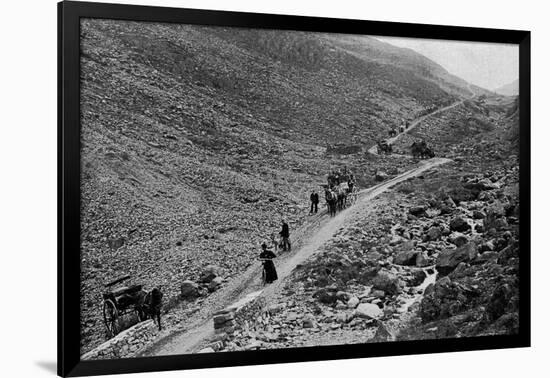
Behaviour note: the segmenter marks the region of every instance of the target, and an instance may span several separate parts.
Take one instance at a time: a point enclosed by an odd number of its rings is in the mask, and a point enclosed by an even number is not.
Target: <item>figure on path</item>
[[[282,223],[282,228],[280,232],[279,233],[282,238],[282,247],[283,251],[290,251],[291,249],[291,245],[289,237],[289,227],[285,220],[283,220]]]
[[[318,211],[319,196],[317,192],[315,190],[311,193],[310,197],[311,205],[310,210],[310,214],[315,213],[319,212]]]
[[[262,251],[259,256],[260,260],[261,260],[263,265],[263,269],[262,276],[264,283],[269,284],[273,282],[278,279],[277,273],[273,262],[273,258],[277,258],[273,251],[267,249],[267,246],[264,242],[262,245]]]

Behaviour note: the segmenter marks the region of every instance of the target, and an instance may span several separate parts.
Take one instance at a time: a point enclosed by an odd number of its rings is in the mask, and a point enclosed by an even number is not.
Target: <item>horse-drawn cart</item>
[[[106,329],[109,337],[113,337],[121,331],[121,326],[120,322],[122,317],[127,314],[135,313],[139,321],[144,320],[144,314],[142,310],[143,301],[146,294],[142,289],[144,285],[133,285],[129,286],[121,286],[104,293],[103,294],[103,316]],[[112,287],[124,281],[128,280],[131,276],[124,276],[105,285],[107,287]]]

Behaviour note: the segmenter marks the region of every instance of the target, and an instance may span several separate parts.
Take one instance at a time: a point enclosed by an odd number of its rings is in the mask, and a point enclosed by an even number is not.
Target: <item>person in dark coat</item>
[[[310,214],[314,213],[313,212],[317,213],[318,211],[319,196],[317,192],[315,190],[311,193],[310,197],[311,205]]]
[[[277,273],[272,259],[277,257],[272,251],[267,249],[267,246],[264,242],[262,245],[262,251],[260,254],[259,258],[262,260],[265,277],[265,283],[269,284],[273,282],[278,279]]]
[[[280,232],[278,233],[281,235],[282,239],[282,247],[283,251],[290,251],[291,247],[291,246],[289,238],[289,227],[287,223],[283,220],[282,223],[282,228]]]

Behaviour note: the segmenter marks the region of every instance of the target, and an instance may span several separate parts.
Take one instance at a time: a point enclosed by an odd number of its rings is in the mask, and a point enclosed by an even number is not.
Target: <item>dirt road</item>
[[[387,139],[387,144],[392,144],[399,138],[405,134],[407,134],[415,128],[426,119],[430,117],[453,108],[462,104],[467,100],[463,99],[445,107],[436,110],[432,112],[418,118],[411,123],[410,126],[401,133],[397,133],[397,135],[391,138]],[[368,152],[372,154],[377,155],[377,146],[375,145],[368,149]],[[472,97],[475,97],[475,95],[472,91]]]
[[[364,210],[369,201],[398,183],[418,175],[432,168],[450,161],[444,158],[435,158],[421,162],[421,165],[385,182],[361,191],[355,204],[339,213],[334,217],[329,219],[327,215],[319,215],[305,229],[296,231],[293,235],[302,235],[294,240],[294,251],[278,259],[277,264],[279,279],[276,283],[263,288],[259,280],[261,267],[259,262],[250,268],[231,284],[212,295],[213,300],[209,302],[209,311],[198,317],[194,323],[184,330],[168,335],[152,345],[139,355],[144,356],[151,356],[181,354],[197,352],[203,341],[214,335],[211,316],[215,312],[226,307],[239,307],[259,297],[268,298],[278,292],[285,280],[296,266],[302,263],[315,254],[324,243],[333,237],[336,232],[342,227],[350,215]]]

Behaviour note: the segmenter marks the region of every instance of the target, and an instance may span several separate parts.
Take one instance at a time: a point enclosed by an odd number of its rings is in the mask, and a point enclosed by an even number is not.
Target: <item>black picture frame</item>
[[[63,376],[76,376],[158,371],[325,360],[331,360],[383,356],[524,347],[530,346],[530,112],[530,32],[523,31],[371,21],[232,12],[113,4],[63,1],[58,4],[58,375]],[[79,353],[80,310],[79,305],[80,188],[79,67],[79,20],[84,17],[139,21],[244,27],[409,37],[518,44],[520,63],[520,184],[521,217],[520,230],[521,255],[520,272],[520,332],[516,335],[351,345],[219,353],[110,360],[81,361]]]

